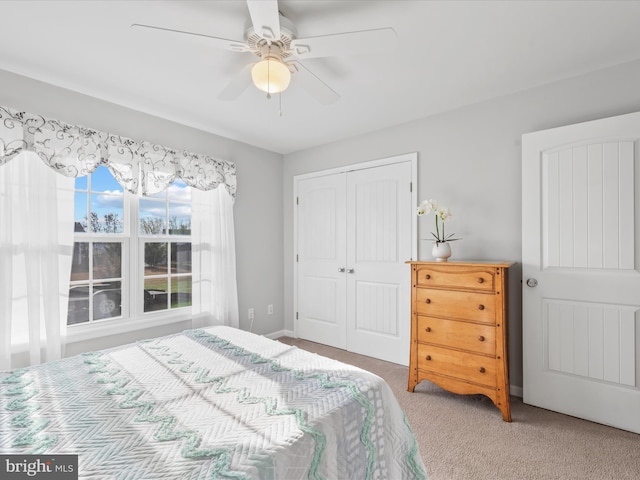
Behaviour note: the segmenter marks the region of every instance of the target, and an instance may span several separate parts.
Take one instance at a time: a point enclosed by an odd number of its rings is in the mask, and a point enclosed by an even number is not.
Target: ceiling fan
[[[250,22],[244,33],[244,40],[240,41],[221,38],[200,33],[184,31],[150,25],[134,24],[130,26],[137,28],[149,29],[181,35],[191,35],[207,39],[215,47],[236,52],[250,52],[258,56],[260,60],[248,64],[236,75],[218,95],[220,100],[235,100],[252,83],[270,98],[272,93],[279,93],[287,89],[293,73],[295,82],[322,104],[331,104],[340,98],[339,94],[296,59],[303,59],[356,54],[387,49],[394,46],[396,39],[395,31],[390,27],[359,31],[330,34],[306,38],[298,38],[295,25],[278,11],[278,0],[247,0]]]

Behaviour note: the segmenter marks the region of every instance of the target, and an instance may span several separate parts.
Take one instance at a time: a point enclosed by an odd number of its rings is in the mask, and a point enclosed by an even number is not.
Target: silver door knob
[[[347,273],[352,274],[356,271],[352,268],[348,268],[350,269],[347,269]]]
[[[538,281],[534,278],[528,278],[526,282],[527,286],[531,287],[535,287],[538,285]]]
[[[339,267],[338,270],[338,272],[343,273],[345,272],[345,268],[343,267]]]

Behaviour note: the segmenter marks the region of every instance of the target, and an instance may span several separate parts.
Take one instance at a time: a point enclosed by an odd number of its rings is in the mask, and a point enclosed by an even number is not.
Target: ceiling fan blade
[[[252,83],[251,74],[251,70],[254,64],[255,63],[249,63],[238,73],[233,78],[217,96],[218,99],[227,101],[234,100],[240,96]]]
[[[287,64],[293,67],[295,76],[293,81],[304,89],[323,105],[328,105],[333,103],[340,99],[340,95],[314,74],[307,68],[299,62],[293,61]]]
[[[247,0],[247,3],[251,19],[255,32],[263,38],[269,41],[273,41],[280,40],[281,35],[280,30],[280,21],[279,17],[278,4],[277,0]]]
[[[393,28],[388,27],[378,29],[332,34],[314,37],[296,39],[292,41],[290,49],[294,55],[302,59],[332,56],[338,56],[376,52],[394,47],[398,38]]]
[[[192,32],[189,32],[166,28],[141,24],[132,24],[130,27],[144,29],[150,31],[163,32],[167,32],[171,34],[186,35],[203,39],[207,41],[212,46],[237,52],[242,52],[251,51],[251,49],[243,42],[206,35]]]

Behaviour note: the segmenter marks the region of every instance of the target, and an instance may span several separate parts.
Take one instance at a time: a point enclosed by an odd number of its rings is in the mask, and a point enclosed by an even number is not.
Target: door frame
[[[355,171],[408,162],[411,164],[411,192],[412,204],[417,206],[417,202],[418,194],[417,189],[417,178],[418,152],[411,152],[394,156],[368,161],[297,175],[293,177],[294,184],[293,189],[293,206],[297,205],[298,191],[298,183],[306,179]],[[294,207],[293,222],[293,305],[292,315],[293,321],[295,338],[298,338],[298,319],[296,313],[298,310],[298,263],[296,257],[298,250],[298,209]],[[411,257],[407,261],[417,259],[417,215],[412,215],[410,238],[411,238]],[[407,275],[411,274],[408,270]]]

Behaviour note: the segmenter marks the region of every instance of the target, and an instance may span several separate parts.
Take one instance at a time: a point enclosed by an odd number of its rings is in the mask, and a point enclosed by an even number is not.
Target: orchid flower
[[[449,208],[439,206],[435,200],[429,199],[421,202],[417,209],[417,215],[422,216],[434,212],[435,220],[435,233],[432,232],[433,237],[436,239],[436,243],[459,240],[455,238],[451,238],[456,234],[445,234],[445,222],[452,218],[452,214]],[[442,224],[440,228],[440,223]]]

